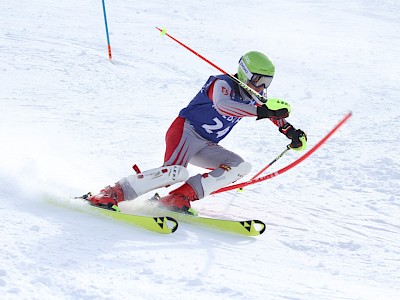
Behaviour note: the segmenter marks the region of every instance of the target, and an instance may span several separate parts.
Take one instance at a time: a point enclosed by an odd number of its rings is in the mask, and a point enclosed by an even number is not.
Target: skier
[[[290,115],[290,105],[280,99],[270,98],[263,104],[256,96],[248,92],[226,74],[210,77],[203,87],[188,105],[180,111],[179,116],[173,121],[166,134],[166,148],[163,166],[123,178],[113,186],[109,186],[101,190],[99,194],[88,198],[92,205],[100,206],[111,209],[117,206],[119,202],[134,199],[141,195],[157,188],[169,186],[178,182],[185,181],[183,185],[173,190],[166,196],[159,199],[159,205],[171,210],[189,214],[193,214],[190,202],[201,199],[215,191],[240,179],[251,171],[251,165],[236,154],[219,145],[220,141],[227,136],[235,125],[244,117],[256,117],[257,120],[267,118],[271,120],[287,138],[291,139],[290,147],[295,150],[302,150],[306,148],[307,136],[302,130],[295,128],[284,119]],[[266,55],[257,51],[252,51],[243,55],[239,60],[238,71],[234,76],[249,87],[266,98],[266,92],[274,76],[275,68],[270,58]],[[190,177],[186,168],[189,163],[212,171]]]

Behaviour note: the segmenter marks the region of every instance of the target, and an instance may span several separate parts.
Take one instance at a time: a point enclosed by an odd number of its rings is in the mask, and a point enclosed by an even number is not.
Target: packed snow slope
[[[400,43],[400,3],[394,0],[310,1],[303,0],[271,1],[160,1],[106,1],[110,37],[114,60],[109,62],[101,1],[3,1],[0,12],[0,203],[0,299],[391,299],[400,299],[400,153],[399,55]],[[256,218],[264,221],[268,228],[261,237],[246,238],[182,223],[174,234],[162,235],[76,210],[69,197],[100,189],[130,174],[132,164],[137,163],[142,170],[161,166],[164,153],[164,135],[170,123],[199,90],[211,74],[218,74],[217,70],[166,37],[161,37],[155,26],[166,27],[170,33],[227,71],[235,73],[240,55],[251,50],[264,51],[272,57],[276,66],[276,75],[269,91],[269,97],[280,97],[292,104],[291,124],[307,132],[310,149],[350,110],[354,115],[333,137],[308,159],[293,169],[266,182],[250,186],[241,194],[234,191],[211,196],[192,204],[202,215],[233,219]],[[249,178],[279,154],[289,142],[270,121],[243,119],[221,145],[239,154],[254,166]],[[285,167],[303,154],[291,151],[279,160],[269,171]],[[123,210],[133,212],[143,198],[120,205]],[[205,171],[189,166],[190,174]],[[159,189],[164,195],[169,189]]]

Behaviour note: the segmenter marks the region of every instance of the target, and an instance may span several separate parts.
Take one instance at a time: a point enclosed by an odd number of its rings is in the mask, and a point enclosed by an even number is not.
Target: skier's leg
[[[187,180],[189,176],[186,166],[193,156],[207,145],[208,141],[198,135],[189,123],[183,118],[177,117],[171,125],[166,134],[166,149],[163,167],[151,170],[135,175],[129,176],[119,181],[122,187],[125,196],[125,200],[130,200],[157,188],[169,186],[179,182]]]
[[[171,164],[166,164],[162,167],[146,171],[142,173],[130,175],[121,179],[113,186],[108,186],[101,190],[99,194],[88,198],[89,201],[94,205],[104,206],[115,205],[124,200],[132,200],[145,193],[154,189],[164,186],[168,186],[187,179],[188,173],[185,167],[187,163],[182,166],[171,166]],[[178,117],[172,124],[168,131],[171,140],[167,146],[167,150],[166,154],[173,151],[172,147],[177,147],[179,144],[179,140],[182,138],[184,129],[184,119]]]
[[[100,206],[107,206],[118,205],[119,202],[127,200],[132,200],[143,194],[155,189],[172,185],[178,182],[185,181],[189,176],[187,169],[182,166],[175,165],[173,166],[167,166],[153,169],[137,174],[131,175],[121,179],[114,186],[108,186],[101,190],[99,194],[89,197],[88,199],[93,205]]]
[[[251,166],[248,162],[244,162],[242,158],[236,154],[216,144],[209,143],[194,156],[190,162],[191,164],[205,168],[214,169],[210,173],[198,174],[190,178],[180,187],[170,192],[168,196],[161,198],[161,204],[173,210],[186,213],[190,213],[190,202],[201,199],[218,189],[236,181],[250,172]]]
[[[201,137],[188,122],[181,118],[179,118],[175,121],[185,125],[183,127],[175,126],[177,127],[171,126],[167,133],[167,148],[165,156],[165,161],[164,165],[177,164],[181,164],[185,166],[195,157],[206,148],[215,144]],[[190,184],[186,183],[185,184],[169,193],[170,194],[160,199],[160,204],[172,210],[188,213],[190,206],[190,202],[199,199],[197,193]]]
[[[181,181],[185,181],[189,176],[186,168],[188,161],[209,142],[202,138],[196,133],[185,119],[178,117],[172,124],[168,130],[166,136],[166,143],[165,162],[163,167],[152,169],[138,174],[134,174],[121,179],[113,186],[109,186],[104,189],[98,195],[88,198],[95,205],[108,205],[108,203],[115,205],[120,202],[126,200],[132,200],[148,192],[157,188],[169,186]]]
[[[233,152],[226,149],[221,146],[214,144],[203,149],[191,159],[191,164],[212,169],[214,170],[210,172],[196,175],[185,181],[191,185],[200,199],[223,187],[236,181],[248,174],[251,170],[251,164],[245,161],[238,155]]]
[[[158,188],[165,187],[187,180],[189,176],[189,174],[186,168],[182,166],[176,165],[167,166],[151,169],[138,174],[131,175],[121,179],[118,183],[121,187],[123,191],[124,196],[124,200],[132,200],[136,198],[141,195]]]
[[[195,131],[188,121],[183,118],[177,117],[168,130],[166,134],[166,148],[164,160],[164,166],[176,165],[180,165],[186,167],[191,159],[195,155],[206,146],[210,142],[199,135]]]

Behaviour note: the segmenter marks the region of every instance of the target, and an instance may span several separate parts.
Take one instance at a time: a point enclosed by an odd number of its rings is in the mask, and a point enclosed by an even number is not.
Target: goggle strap
[[[239,61],[239,64],[247,79],[250,80],[251,80],[254,75],[253,74],[247,67],[243,60],[243,56]]]

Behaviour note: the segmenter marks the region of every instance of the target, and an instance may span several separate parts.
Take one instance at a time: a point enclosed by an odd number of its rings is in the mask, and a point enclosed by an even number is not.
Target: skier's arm
[[[258,107],[254,105],[250,105],[232,100],[230,95],[232,91],[230,86],[226,81],[217,79],[210,87],[208,91],[208,96],[213,102],[216,109],[221,115],[237,117],[257,117],[257,119],[268,118],[277,126],[280,127],[287,123],[282,117],[279,117],[282,112],[279,110],[276,111],[268,109],[265,105]]]
[[[213,102],[216,109],[221,115],[237,117],[253,117],[257,116],[257,110],[256,106],[250,105],[232,100],[230,96],[232,91],[230,86],[226,81],[217,79],[210,87],[208,91],[208,96]]]
[[[278,127],[282,127],[289,122],[286,121],[286,119],[274,119],[270,118],[270,122],[271,121]]]
[[[303,150],[306,148],[307,136],[302,130],[295,128],[283,118],[279,118],[276,114],[277,111],[270,110],[264,105],[258,107],[234,101],[230,99],[231,89],[228,83],[222,80],[216,80],[211,86],[208,92],[208,96],[214,103],[215,108],[221,115],[225,115],[237,117],[257,116],[257,119],[268,118],[278,127],[280,132],[284,134],[288,138],[292,140],[290,147],[295,150]]]

